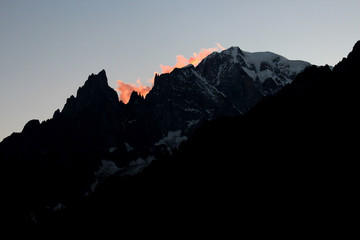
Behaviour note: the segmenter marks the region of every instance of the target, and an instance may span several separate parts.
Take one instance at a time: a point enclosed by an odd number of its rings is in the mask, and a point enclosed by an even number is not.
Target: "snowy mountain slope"
[[[283,81],[277,81],[278,84],[284,85],[294,80],[294,76],[296,76],[299,72],[303,71],[305,67],[309,66],[309,63],[302,61],[291,61],[279,55],[269,52],[254,52],[256,53],[243,52],[244,56],[247,61],[248,66],[255,66],[255,69],[251,71],[259,78],[260,82],[264,83],[266,79],[271,78],[275,80],[278,76],[279,77],[283,76],[285,78],[279,80],[285,80]]]
[[[259,52],[251,53],[243,51],[238,47],[232,47],[219,53],[215,52],[202,61],[197,68],[202,75],[214,86],[221,92],[226,95],[240,112],[245,113],[251,108],[263,97],[268,95],[272,95],[279,91],[283,86],[293,81],[298,73],[304,70],[310,63],[303,61],[293,61],[274,53],[268,52]]]

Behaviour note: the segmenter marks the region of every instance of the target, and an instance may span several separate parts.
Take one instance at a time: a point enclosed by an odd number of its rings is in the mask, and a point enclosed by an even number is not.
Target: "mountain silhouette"
[[[119,101],[115,92],[108,86],[105,71],[90,76],[83,87],[78,90],[77,95],[69,98],[62,111],[57,110],[52,119],[41,123],[35,119],[29,122],[21,133],[14,133],[0,144],[0,155],[5,169],[14,169],[2,175],[8,180],[4,190],[7,209],[15,222],[74,225],[78,222],[90,225],[116,223],[120,216],[122,225],[141,218],[151,222],[151,216],[158,214],[165,219],[172,219],[176,216],[189,216],[196,213],[194,219],[186,219],[192,223],[200,219],[214,220],[214,216],[225,218],[225,212],[242,210],[237,203],[243,201],[250,206],[263,204],[263,197],[283,196],[286,192],[291,197],[305,188],[315,193],[315,186],[329,186],[319,181],[327,177],[334,185],[338,179],[329,178],[336,165],[345,172],[344,163],[329,161],[329,155],[347,157],[345,134],[351,132],[355,118],[349,119],[354,114],[357,83],[352,79],[358,65],[358,42],[353,51],[334,68],[313,66],[300,73],[309,64],[301,61],[291,61],[272,53],[248,53],[235,47],[210,55],[196,67],[190,66],[169,73],[156,76],[154,87],[145,98],[134,92],[126,105]],[[213,205],[212,212],[207,208],[205,202]],[[221,200],[216,203],[215,196],[221,196]]]

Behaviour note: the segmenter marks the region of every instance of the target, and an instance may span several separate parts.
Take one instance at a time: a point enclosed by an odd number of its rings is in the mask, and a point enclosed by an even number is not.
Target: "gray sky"
[[[360,0],[266,0],[210,1],[132,0],[126,1],[116,0],[0,0],[0,140],[14,132],[21,131],[25,123],[31,119],[47,120],[57,108],[61,109],[70,95],[75,95],[78,88],[83,85],[89,75],[105,69],[107,73],[110,87],[116,88],[117,79],[131,83],[140,78],[145,85],[155,71],[161,72],[159,65],[174,65],[178,54],[188,57],[204,48],[214,48],[217,42],[226,48],[235,45],[248,52],[271,51],[295,60],[305,60],[317,65],[334,65],[346,56],[360,36]]]

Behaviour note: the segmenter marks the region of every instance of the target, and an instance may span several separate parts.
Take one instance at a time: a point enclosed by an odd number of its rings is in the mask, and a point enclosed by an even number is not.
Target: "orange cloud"
[[[225,50],[225,48],[218,43],[216,43],[217,47],[222,50]]]
[[[128,103],[129,100],[132,92],[135,91],[139,93],[141,95],[145,97],[152,87],[147,86],[142,84],[139,78],[137,81],[137,85],[135,84],[130,83],[126,83],[120,80],[118,80],[117,85],[118,83],[118,87],[116,90],[120,92],[120,100],[124,102],[125,104]]]
[[[190,64],[197,66],[202,60],[215,51],[224,50],[224,49],[219,43],[215,43],[217,44],[217,48],[213,48],[203,49],[198,53],[194,52],[192,57],[191,57],[188,59],[186,58],[182,55],[178,55],[176,64],[173,66],[168,66],[160,65],[161,69],[162,69],[162,73],[169,73],[175,69],[176,68],[181,68],[186,66]]]
[[[176,68],[181,68],[186,66],[190,64],[197,66],[202,60],[215,51],[224,50],[226,49],[219,44],[220,43],[216,43],[217,47],[215,48],[202,49],[199,53],[194,52],[192,57],[188,59],[181,55],[176,56],[177,61],[174,66],[160,65],[162,73],[168,73],[172,72]],[[116,90],[120,92],[120,100],[124,102],[124,103],[128,103],[130,97],[132,92],[135,91],[139,93],[143,96],[146,96],[149,91],[151,90],[154,83],[154,77],[147,82],[151,83],[151,87],[142,84],[139,78],[137,81],[137,85],[133,84],[129,84],[124,82],[120,80],[118,82],[118,87]],[[159,73],[155,72],[155,74]]]
[[[198,53],[193,53],[193,58],[192,56],[189,60],[189,64],[190,63],[195,66],[197,66],[202,60],[215,51],[219,50],[216,48],[210,48],[208,49],[202,49],[200,53],[196,54]]]

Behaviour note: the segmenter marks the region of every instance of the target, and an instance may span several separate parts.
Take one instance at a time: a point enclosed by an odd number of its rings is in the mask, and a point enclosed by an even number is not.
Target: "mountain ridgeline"
[[[292,233],[324,232],[329,231],[334,235],[344,236],[344,229],[355,228],[351,217],[356,202],[357,174],[357,157],[356,141],[359,118],[357,113],[358,101],[360,58],[360,41],[355,44],[352,52],[332,69],[328,66],[311,66],[297,76],[295,81],[285,86],[275,95],[265,97],[245,114],[236,116],[220,117],[208,122],[197,128],[191,138],[174,151],[171,156],[163,156],[135,176],[127,178],[117,175],[111,176],[88,201],[82,202],[65,221],[83,221],[90,225],[98,219],[103,219],[105,225],[118,222],[122,226],[131,227],[133,222],[145,226],[160,227],[182,232],[191,232],[216,234],[233,236],[241,229],[246,229],[251,232],[258,232],[260,227],[268,234],[272,232],[281,233],[286,229]],[[155,224],[150,224],[155,216],[161,220]]]
[[[8,181],[4,189],[11,216],[15,222],[37,223],[41,224],[60,223],[74,224],[78,221],[88,224],[114,222],[121,215],[124,222],[132,221],[140,216],[150,221],[153,214],[159,214],[165,218],[196,216],[190,223],[202,218],[210,222],[230,211],[235,213],[248,212],[238,203],[243,202],[249,206],[262,205],[262,199],[268,199],[267,204],[276,204],[273,200],[286,195],[289,200],[285,205],[289,207],[298,194],[302,193],[301,199],[309,194],[316,196],[345,181],[347,167],[352,165],[349,156],[352,145],[346,141],[348,133],[352,135],[355,119],[357,80],[356,73],[360,67],[360,43],[358,42],[351,53],[331,70],[328,66],[316,67],[302,61],[292,61],[273,53],[249,53],[234,47],[208,56],[196,67],[191,65],[155,77],[154,87],[145,98],[133,92],[128,104],[119,102],[115,91],[108,86],[105,71],[90,76],[83,87],[79,88],[76,97],[72,96],[68,99],[62,111],[57,110],[52,119],[41,123],[35,119],[26,124],[22,133],[14,133],[0,144],[0,156],[5,169],[15,170],[4,174]],[[204,201],[213,205],[211,212],[205,207]],[[263,206],[256,210],[270,211]],[[336,160],[330,160],[330,156],[336,156]],[[214,196],[221,196],[220,200],[215,200]]]

